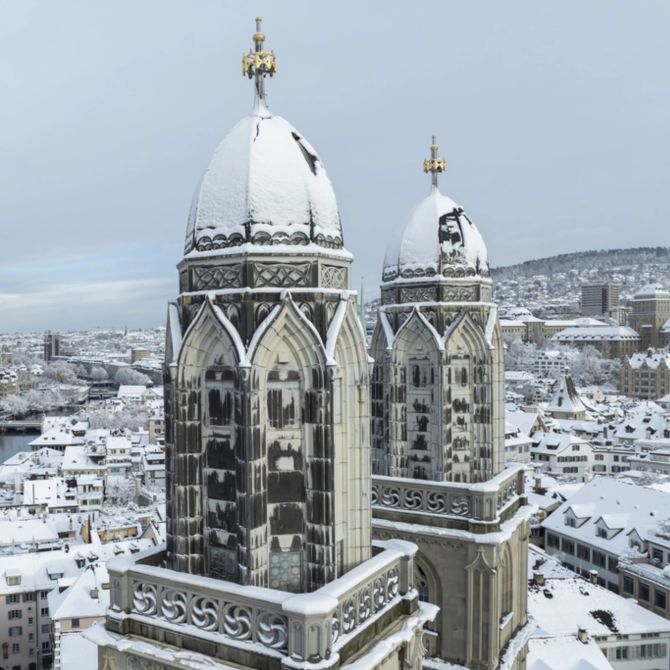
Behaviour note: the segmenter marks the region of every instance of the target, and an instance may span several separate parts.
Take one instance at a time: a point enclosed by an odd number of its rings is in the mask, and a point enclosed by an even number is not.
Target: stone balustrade
[[[372,506],[378,508],[427,514],[458,519],[496,522],[504,508],[524,492],[523,465],[509,467],[495,477],[485,482],[477,483],[441,482],[376,475],[372,477]]]
[[[142,625],[145,636],[151,628],[157,629],[156,639],[163,639],[165,629],[181,635],[187,648],[190,640],[245,648],[252,652],[281,658],[283,667],[304,667],[336,660],[340,649],[366,627],[368,622],[413,592],[413,559],[417,545],[407,542],[393,540],[375,543],[376,555],[337,579],[312,593],[296,594],[261,587],[243,586],[230,582],[172,571],[158,566],[164,556],[164,549],[159,547],[128,557],[119,557],[108,562],[111,588],[107,627],[119,631],[133,622]],[[193,650],[200,650],[197,642]]]

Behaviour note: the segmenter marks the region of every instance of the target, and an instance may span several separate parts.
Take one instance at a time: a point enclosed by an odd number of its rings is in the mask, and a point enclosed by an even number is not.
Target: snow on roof
[[[23,490],[23,505],[46,505],[50,507],[77,506],[76,493],[76,488],[69,488],[63,477],[52,477],[54,478],[34,480],[25,482]]]
[[[147,387],[144,385],[120,385],[117,393],[117,397],[120,398],[129,397],[127,398],[142,397],[147,391]]]
[[[545,530],[558,532],[574,539],[602,549],[611,554],[621,556],[630,549],[629,533],[635,530],[643,539],[656,532],[658,521],[670,518],[670,497],[665,493],[604,477],[597,477],[586,484],[542,523]],[[585,522],[578,527],[565,526],[564,515],[571,507],[578,518],[587,508],[579,508],[583,505],[588,506],[591,512]],[[611,529],[622,529],[611,538],[598,537],[596,527],[601,519]]]
[[[556,455],[561,453],[573,445],[588,445],[589,443],[583,439],[571,434],[553,433],[535,433],[532,449],[533,453],[551,454]]]
[[[44,447],[62,446],[83,444],[84,438],[73,434],[71,427],[60,426],[56,426],[48,429],[39,436],[30,442],[29,445],[33,450]]]
[[[628,363],[632,369],[638,369],[642,367],[646,367],[650,369],[657,369],[660,365],[664,363],[666,367],[670,368],[670,352],[657,352],[650,350],[644,353],[635,353],[628,358]]]
[[[399,277],[407,277],[440,274],[443,265],[461,266],[466,270],[466,274],[479,274],[488,275],[487,251],[482,236],[460,206],[448,197],[441,194],[438,189],[433,189],[430,195],[423,199],[411,213],[407,223],[398,233],[387,249],[383,266],[383,274],[384,282]]]
[[[567,328],[553,335],[552,341],[561,342],[571,342],[578,341],[582,342],[593,341],[634,341],[639,340],[639,336],[637,332],[628,326],[621,326],[599,325],[601,326],[575,327]]]
[[[647,285],[642,288],[634,295],[633,299],[636,300],[654,298],[665,298],[670,299],[670,292],[663,289],[661,285],[652,283]]]
[[[585,412],[586,408],[575,388],[574,384],[570,375],[564,374],[558,389],[545,409],[549,412],[565,412],[578,413]]]
[[[626,599],[606,589],[576,576],[572,578],[546,578],[544,586],[529,585],[528,604],[528,611],[537,625],[536,637],[552,636],[576,636],[578,626],[585,628],[589,636],[603,636],[616,638],[617,635],[627,635],[670,632],[670,622],[637,604],[633,599]]]
[[[153,541],[135,538],[131,541],[121,541],[102,544],[79,544],[71,545],[68,552],[63,549],[47,551],[23,553],[18,558],[16,555],[0,556],[0,593],[17,592],[41,590],[50,590],[56,587],[61,577],[73,579],[79,575],[83,567],[78,567],[75,558],[90,557],[103,562],[115,556],[120,552],[129,555],[131,551],[130,546],[134,545],[142,550],[153,546]],[[22,579],[19,585],[7,585],[6,575],[12,571],[18,571]]]
[[[36,543],[57,542],[59,538],[57,528],[51,519],[45,519],[37,517],[30,518],[10,519],[0,519],[0,546],[19,545],[27,543],[32,544]]]
[[[342,247],[342,236],[340,218],[333,188],[322,163],[314,149],[291,124],[281,117],[273,116],[264,108],[259,108],[236,124],[216,150],[194,196],[186,232],[185,253],[239,246],[247,241],[258,245],[258,251],[272,251],[274,243],[283,242],[301,244],[311,241],[326,247]]]
[[[49,595],[49,602],[50,616],[52,620],[57,620],[73,618],[104,617],[106,610],[110,603],[109,574],[104,564],[94,563],[88,565],[76,579],[73,584],[61,593],[54,589]]]
[[[546,638],[531,637],[528,643],[528,653],[526,661],[526,670],[611,670],[612,666],[594,640],[590,638],[586,644],[578,640],[575,634],[566,636]]]
[[[94,642],[87,639],[82,632],[66,632],[61,634],[60,643],[60,655],[61,667],[70,670],[95,670],[98,666],[98,645]]]

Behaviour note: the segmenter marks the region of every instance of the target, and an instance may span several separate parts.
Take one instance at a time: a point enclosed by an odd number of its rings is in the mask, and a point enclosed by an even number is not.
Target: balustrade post
[[[301,594],[290,597],[282,603],[282,608],[288,617],[288,654],[290,659],[300,662],[319,662],[330,658],[333,639],[333,614],[338,605],[337,599],[329,596],[312,594]]]
[[[399,550],[402,554],[399,560],[399,574],[398,593],[402,596],[406,595],[414,586],[414,557],[418,550],[417,545],[409,541],[392,539],[386,542],[387,548]]]
[[[133,594],[130,587],[129,570],[133,565],[133,561],[129,559],[121,557],[117,557],[110,560],[107,565],[110,579],[111,591],[110,608],[115,611],[122,611],[129,614],[132,610],[133,604]]]

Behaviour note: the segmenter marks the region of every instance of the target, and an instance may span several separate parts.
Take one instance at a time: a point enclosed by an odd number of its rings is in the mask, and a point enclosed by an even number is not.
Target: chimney
[[[544,586],[545,582],[545,577],[542,571],[533,571],[533,583],[538,586]]]
[[[587,644],[589,640],[589,636],[587,630],[583,626],[579,626],[578,628],[577,639],[584,644]]]
[[[597,585],[598,583],[598,571],[594,569],[593,569],[589,571],[589,579],[592,584]]]

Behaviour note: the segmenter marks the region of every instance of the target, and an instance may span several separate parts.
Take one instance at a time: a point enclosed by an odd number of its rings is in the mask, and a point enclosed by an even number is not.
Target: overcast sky
[[[377,293],[385,242],[430,187],[421,167],[434,132],[449,166],[441,190],[463,205],[485,237],[493,266],[574,250],[670,244],[669,118],[670,4],[665,0],[428,1],[242,2],[223,0],[0,0],[0,331],[158,325],[164,322],[167,300],[177,295],[177,270],[192,193],[219,140],[252,107],[252,84],[240,75],[241,54],[250,47],[256,13],[263,15],[267,44],[278,55],[279,74],[267,84],[271,111],[289,119],[317,149],[333,182],[341,211],[346,245],[355,255],[355,288],[363,274],[367,298]]]

